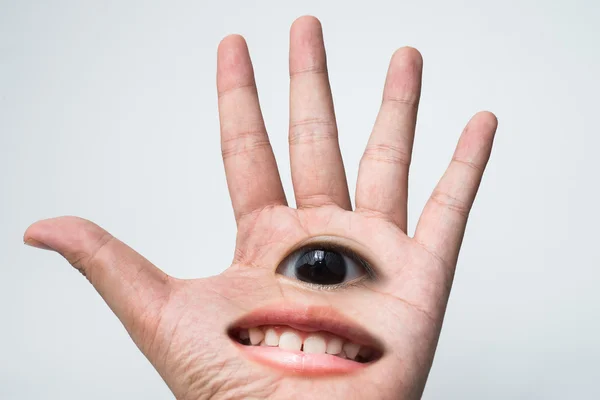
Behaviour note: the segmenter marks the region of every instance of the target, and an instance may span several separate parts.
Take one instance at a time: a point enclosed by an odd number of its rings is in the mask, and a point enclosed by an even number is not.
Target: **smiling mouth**
[[[228,330],[228,335],[250,359],[284,370],[305,373],[344,373],[365,367],[382,357],[381,347],[374,338],[361,328],[347,320],[331,308],[305,308],[281,307],[265,309],[254,312],[236,323]]]

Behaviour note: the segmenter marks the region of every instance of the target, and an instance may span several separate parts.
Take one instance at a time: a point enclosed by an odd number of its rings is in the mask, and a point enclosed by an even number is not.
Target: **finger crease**
[[[251,83],[238,85],[237,85],[222,91],[218,91],[218,98],[220,99],[228,95],[244,89],[253,89],[251,90],[255,92],[256,90],[256,86],[254,82]]]
[[[305,120],[293,122],[290,125],[289,138],[289,145],[307,144],[311,144],[324,141],[337,141],[338,137],[337,128],[335,122],[328,120],[313,119],[311,120]]]
[[[368,218],[372,218],[382,220],[390,223],[397,227],[398,227],[398,222],[388,213],[377,210],[368,207],[362,206],[358,206],[355,211]]]
[[[457,158],[453,158],[452,161],[466,166],[481,174],[483,174],[484,170],[482,167],[473,162],[459,159]]]
[[[457,213],[463,217],[467,218],[469,214],[470,210],[470,206],[465,202],[457,198],[452,196],[446,192],[439,190],[435,190],[431,196],[431,200],[444,207]]]
[[[331,119],[315,117],[311,118],[307,118],[298,120],[294,120],[290,122],[290,127],[292,128],[305,125],[311,125],[311,124],[323,126],[324,125],[331,125],[335,126],[335,121]]]
[[[373,161],[387,163],[400,166],[409,167],[411,162],[411,156],[409,152],[407,152],[405,148],[389,144],[372,144],[367,146],[363,155],[363,160],[371,160]]]
[[[290,71],[290,78],[293,78],[297,76],[308,74],[316,74],[314,75],[323,74],[327,74],[328,71],[326,66],[324,65],[316,65],[294,71]]]
[[[270,147],[270,141],[267,139],[257,139],[244,143],[240,143],[237,145],[227,146],[227,148],[222,148],[222,157],[224,160],[230,157],[241,154],[256,150],[261,148]]]
[[[298,208],[312,208],[325,206],[338,205],[333,199],[330,195],[320,193],[306,194],[302,194],[296,193],[296,202]]]
[[[255,137],[261,138],[266,136],[266,131],[265,127],[261,125],[261,126],[253,129],[249,129],[238,131],[233,131],[229,132],[226,130],[221,131],[222,140],[222,144],[228,143],[234,141],[244,138],[257,138]]]
[[[238,214],[237,215],[236,219],[239,226],[243,220],[250,218],[255,218],[259,216],[263,211],[267,210],[271,210],[275,208],[280,206],[284,206],[285,202],[285,199],[278,199],[265,204],[260,207],[247,211],[243,211]]]
[[[70,264],[75,268],[92,283],[90,274],[91,270],[87,271],[83,264],[87,264],[90,266],[93,264],[95,259],[101,250],[106,247],[106,245],[116,238],[108,233],[104,233],[98,241],[99,244],[97,245],[92,253],[88,254],[84,252],[77,258],[73,261],[69,260]]]
[[[417,110],[419,102],[419,98],[417,97],[392,97],[388,96],[383,98],[383,103],[390,103],[399,105],[404,106],[408,106]]]
[[[442,267],[446,269],[450,269],[450,264],[434,250],[428,247],[427,245],[416,238],[413,238],[414,241],[427,253],[439,263]]]

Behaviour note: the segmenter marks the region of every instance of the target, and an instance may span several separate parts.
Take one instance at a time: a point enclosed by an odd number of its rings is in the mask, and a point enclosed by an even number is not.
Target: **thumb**
[[[85,219],[74,217],[59,217],[36,222],[27,229],[23,238],[25,243],[31,246],[55,251],[60,254],[86,277],[121,321],[134,339],[150,327],[144,325],[158,320],[157,316],[168,296],[172,279],[139,254],[97,225]]]

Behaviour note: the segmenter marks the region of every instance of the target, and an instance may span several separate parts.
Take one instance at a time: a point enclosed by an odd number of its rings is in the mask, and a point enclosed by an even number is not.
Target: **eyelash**
[[[304,246],[299,247],[292,252],[296,252],[301,250],[307,252],[313,250],[327,250],[339,252],[351,258],[365,269],[367,276],[350,282],[330,285],[322,285],[306,282],[302,282],[301,284],[316,290],[326,291],[352,287],[357,286],[365,280],[365,279],[372,280],[377,278],[375,271],[371,264],[349,247],[336,243],[328,243],[322,244],[316,243],[312,243]]]

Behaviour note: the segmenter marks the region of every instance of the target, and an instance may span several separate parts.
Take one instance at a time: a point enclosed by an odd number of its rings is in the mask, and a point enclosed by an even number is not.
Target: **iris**
[[[324,285],[338,284],[344,281],[346,275],[347,267],[346,263],[342,255],[334,251],[322,250],[311,250],[304,253],[295,263],[295,273],[297,278],[302,281]]]

